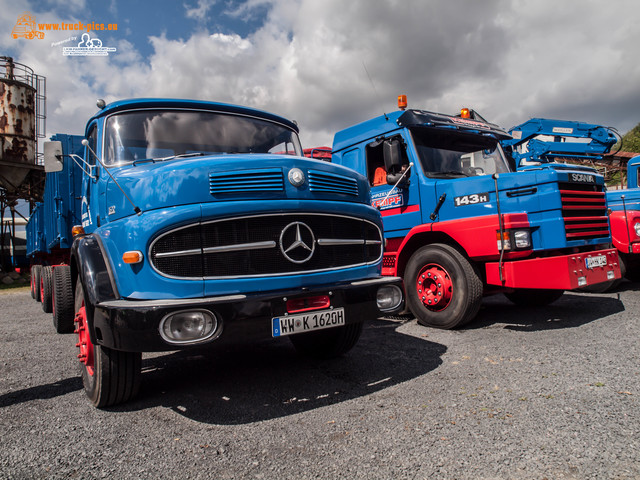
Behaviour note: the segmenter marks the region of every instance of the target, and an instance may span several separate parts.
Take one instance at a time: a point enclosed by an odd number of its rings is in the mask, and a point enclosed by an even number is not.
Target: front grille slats
[[[209,176],[210,193],[213,195],[225,193],[231,193],[253,191],[280,192],[284,190],[284,177],[281,169],[261,169],[257,170],[236,172],[212,173]]]
[[[358,196],[358,187],[356,179],[348,177],[344,177],[330,173],[313,170],[308,170],[309,182],[309,187],[310,191],[318,193],[337,193],[350,195],[354,196]]]
[[[301,213],[303,214],[277,214],[235,218],[201,223],[173,230],[158,237],[151,246],[149,257],[154,268],[163,275],[174,278],[231,278],[270,276],[324,271],[374,263],[382,257],[382,233],[376,225],[365,220],[351,217]],[[302,240],[306,245],[287,250],[297,240]],[[296,229],[299,223],[300,233],[296,238]]]
[[[601,186],[576,184],[559,184],[562,207],[562,213],[565,224],[565,235],[567,240],[592,239],[610,236],[606,205],[605,194]]]

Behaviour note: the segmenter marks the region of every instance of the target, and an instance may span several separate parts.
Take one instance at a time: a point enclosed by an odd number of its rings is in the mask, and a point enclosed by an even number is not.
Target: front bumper
[[[329,295],[332,308],[344,308],[346,324],[359,322],[398,312],[404,307],[404,302],[391,311],[380,312],[376,300],[378,289],[383,286],[395,285],[403,292],[402,279],[398,277],[382,277],[373,279],[291,290],[260,293],[227,295],[190,299],[166,300],[116,300],[99,303],[95,308],[93,318],[92,341],[115,350],[142,352],[167,351],[212,344],[244,343],[272,338],[272,318],[282,316],[287,312],[286,301],[297,298],[324,295]],[[162,339],[159,330],[160,322],[165,316],[174,312],[191,309],[208,310],[214,313],[221,323],[221,333],[204,342],[186,345],[171,344]]]
[[[498,262],[486,263],[487,284],[510,288],[573,290],[621,278],[619,260],[616,248],[568,255],[502,262],[502,281],[500,277],[500,268]],[[599,257],[604,255],[606,259],[606,265],[587,268],[588,257]]]

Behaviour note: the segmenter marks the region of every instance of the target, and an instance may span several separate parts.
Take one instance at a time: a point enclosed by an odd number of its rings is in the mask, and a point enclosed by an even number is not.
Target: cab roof
[[[422,110],[411,109],[404,111],[397,111],[374,118],[348,128],[336,133],[333,146],[333,153],[366,140],[387,135],[402,128],[412,127],[435,128],[446,129],[492,136],[498,140],[510,139],[511,135],[497,125],[479,120],[464,118]]]
[[[230,104],[197,100],[176,99],[162,98],[137,98],[135,99],[126,99],[110,103],[91,117],[89,123],[95,119],[102,117],[121,111],[138,109],[142,110],[149,109],[163,108],[174,109],[193,109],[204,110],[255,117],[283,124],[298,133],[299,129],[296,123],[283,117],[264,111],[252,108]]]

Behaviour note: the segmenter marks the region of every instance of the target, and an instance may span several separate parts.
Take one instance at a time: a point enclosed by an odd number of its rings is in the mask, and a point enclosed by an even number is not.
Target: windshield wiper
[[[438,176],[450,176],[454,175],[455,176],[459,176],[468,177],[469,175],[459,171],[443,171],[441,172],[428,172],[428,175],[431,176],[437,177]]]
[[[204,152],[188,152],[190,153],[186,153],[174,155],[166,157],[156,158],[154,160],[162,161],[175,159],[176,158],[186,158],[198,156],[203,156],[207,154]]]

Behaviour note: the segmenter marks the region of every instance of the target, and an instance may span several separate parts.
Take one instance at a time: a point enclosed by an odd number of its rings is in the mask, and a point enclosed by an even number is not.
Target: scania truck
[[[539,165],[565,161],[584,162],[591,162],[602,160],[621,137],[614,128],[584,122],[543,118],[533,118],[508,130],[513,137],[501,143],[510,150],[519,169],[535,168]],[[630,159],[627,164],[626,186],[622,189],[608,188],[606,194],[608,205],[613,244],[618,250],[622,275],[633,281],[640,281],[640,193],[638,171],[640,164],[640,155]],[[610,282],[609,287],[613,287],[617,282]],[[620,149],[625,145],[621,142]]]
[[[511,138],[508,133],[494,124],[472,118],[467,108],[458,115],[447,115],[419,109],[407,109],[406,96],[399,96],[399,110],[381,115],[335,133],[332,149],[332,162],[355,170],[368,178],[372,189],[372,204],[380,209],[383,217],[385,243],[383,275],[403,277],[408,306],[419,322],[430,327],[451,328],[463,325],[476,317],[484,294],[502,292],[516,304],[545,305],[558,299],[564,292],[621,278],[617,251],[610,247],[611,239],[603,177],[583,166],[544,165],[518,172],[503,151],[499,141]]]

